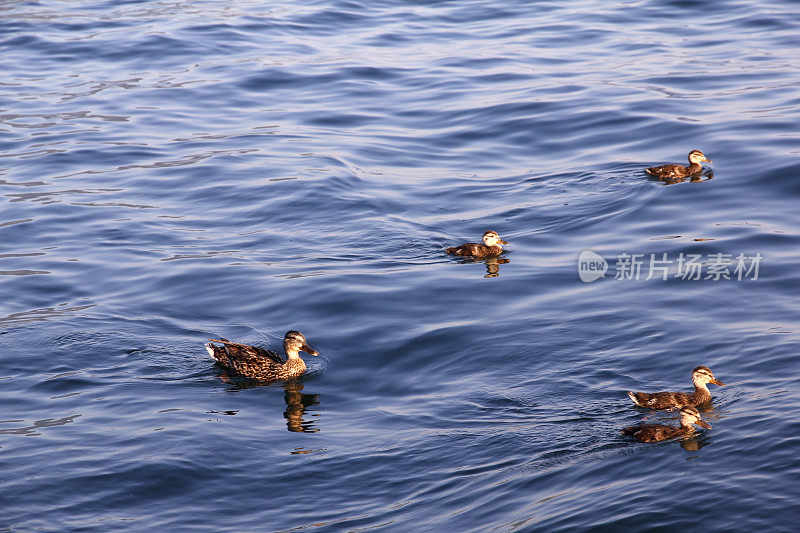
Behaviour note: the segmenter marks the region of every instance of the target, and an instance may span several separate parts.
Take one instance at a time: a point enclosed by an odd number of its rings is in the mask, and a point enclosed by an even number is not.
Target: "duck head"
[[[688,155],[688,159],[690,163],[695,164],[695,163],[699,164],[702,162],[706,162],[711,163],[712,161],[705,156],[702,151],[696,149],[691,151]]]
[[[680,415],[680,422],[682,426],[691,426],[696,424],[707,429],[711,429],[711,426],[706,422],[702,420],[699,411],[695,407],[689,406],[685,406],[681,408]]]
[[[317,356],[318,352],[310,347],[307,343],[305,337],[300,332],[291,330],[285,334],[283,346],[288,357],[298,357],[298,352],[301,351],[305,352],[313,356]]]
[[[483,241],[485,245],[491,247],[499,244],[504,245],[510,244],[507,241],[500,239],[499,235],[494,231],[490,230],[483,233]]]
[[[698,366],[693,370],[692,374],[692,378],[693,384],[703,387],[708,383],[712,383],[719,386],[724,386],[725,384],[719,380],[714,377],[713,374],[709,368],[704,366]]]

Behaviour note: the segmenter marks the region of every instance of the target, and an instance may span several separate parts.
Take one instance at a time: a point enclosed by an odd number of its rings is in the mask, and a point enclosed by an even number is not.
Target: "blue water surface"
[[[0,3],[0,531],[531,531],[630,530],[793,531],[800,516],[800,257],[800,159],[800,3],[791,0],[711,1],[328,0],[306,1],[207,0],[47,1]],[[703,416],[713,427],[686,440],[644,445],[624,438],[618,428],[643,421],[671,423],[675,413],[648,413],[631,405],[625,390],[689,390],[691,368],[708,365],[723,382]],[[288,329],[302,330],[321,357],[306,357],[312,372],[300,382],[265,384],[234,377],[213,365],[202,344],[217,335],[276,348]],[[644,175],[646,165],[683,161],[695,147],[714,160],[703,179],[665,185]],[[442,248],[479,238],[491,228],[512,244],[499,260],[453,260]],[[577,258],[588,249],[609,263],[605,277],[587,284],[579,279]],[[677,258],[699,256],[701,279],[681,277]],[[738,279],[733,268],[740,254],[760,268]],[[639,276],[624,276],[624,254],[641,258]],[[652,276],[650,260],[665,259],[670,269]],[[729,261],[728,278],[705,275]]]

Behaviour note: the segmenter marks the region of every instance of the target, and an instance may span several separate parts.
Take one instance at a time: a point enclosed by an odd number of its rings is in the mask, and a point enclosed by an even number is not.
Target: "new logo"
[[[604,277],[608,267],[607,261],[601,256],[594,252],[589,250],[584,250],[580,255],[578,259],[578,274],[581,281],[588,283]]]

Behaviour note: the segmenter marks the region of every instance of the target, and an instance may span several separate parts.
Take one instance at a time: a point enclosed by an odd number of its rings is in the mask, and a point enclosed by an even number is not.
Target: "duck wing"
[[[681,431],[677,428],[656,424],[649,424],[651,425],[630,426],[622,429],[623,434],[632,436],[642,442],[653,442],[671,438],[675,433]]]
[[[682,177],[687,175],[686,167],[679,164],[667,164],[659,166],[646,168],[645,171],[652,176],[663,179]]]
[[[481,244],[475,243],[467,243],[456,247],[446,248],[447,253],[459,256],[473,256],[478,254],[480,249]]]
[[[251,361],[256,364],[259,359],[265,358],[277,364],[281,365],[285,364],[285,360],[279,353],[259,347],[236,343],[224,339],[214,340],[213,339],[208,342],[218,342],[223,344],[223,349],[229,361]]]
[[[680,406],[689,405],[694,405],[694,399],[692,395],[680,392],[661,392],[653,393],[635,392],[629,391],[628,395],[635,404],[641,407],[655,409],[663,409]]]

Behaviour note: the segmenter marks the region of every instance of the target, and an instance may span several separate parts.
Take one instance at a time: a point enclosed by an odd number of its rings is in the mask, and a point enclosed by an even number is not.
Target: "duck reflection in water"
[[[308,417],[306,411],[310,406],[319,406],[319,395],[303,393],[304,384],[298,381],[284,383],[284,388],[285,392],[284,397],[287,408],[284,412],[284,417],[287,421],[287,427],[288,431],[293,432],[314,433],[320,431],[316,425],[319,415],[313,414]]]
[[[307,414],[307,408],[320,405],[319,394],[309,394],[302,392],[304,388],[304,382],[299,380],[290,380],[280,384],[266,382],[233,374],[224,370],[218,377],[229,385],[226,390],[233,392],[261,387],[267,387],[276,388],[280,385],[284,390],[284,399],[286,406],[282,416],[286,419],[287,430],[291,432],[316,433],[320,430],[317,425],[319,414]],[[237,410],[233,412],[226,412],[223,414],[236,414]]]
[[[701,434],[689,437],[680,441],[680,446],[686,451],[698,451],[705,446],[711,444],[710,436],[706,434]]]
[[[710,180],[714,178],[714,173],[712,169],[707,169],[702,172],[695,175],[684,177],[676,178],[665,180],[651,180],[654,181],[661,181],[665,185],[671,185],[688,181],[692,183],[697,183],[706,181]]]
[[[487,278],[498,277],[500,269],[500,264],[504,264],[509,263],[509,259],[503,258],[493,257],[495,258],[490,258],[483,261],[486,266],[487,274],[483,277]]]
[[[501,257],[492,257],[485,259],[479,259],[467,258],[459,259],[458,262],[462,264],[483,263],[486,268],[485,278],[491,278],[498,277],[500,273],[500,265],[510,263],[509,259]]]

